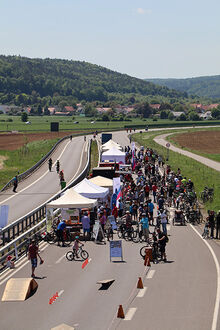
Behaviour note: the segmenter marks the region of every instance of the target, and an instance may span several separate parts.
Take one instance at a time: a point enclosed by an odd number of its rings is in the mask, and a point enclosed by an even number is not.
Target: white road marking
[[[215,266],[216,266],[217,276],[217,283],[216,298],[214,310],[213,317],[212,325],[211,330],[215,330],[217,329],[218,317],[219,310],[220,296],[220,268],[219,263],[214,251],[208,242],[202,238],[201,234],[190,224],[191,227],[202,240],[206,245],[210,251],[214,260]]]
[[[31,262],[28,260],[22,264],[19,268],[13,270],[13,272],[8,275],[5,279],[0,282],[0,286],[13,276],[15,274],[19,271],[25,266],[29,263]],[[42,248],[41,251],[45,250],[49,245],[48,243],[47,245]]]
[[[61,262],[64,257],[65,259],[66,254],[65,254],[59,258],[55,263],[57,264]]]
[[[141,288],[137,295],[138,298],[143,298],[147,290],[147,287],[144,287],[142,290]]]
[[[138,308],[129,308],[129,309],[125,316],[124,320],[128,321],[132,320],[133,317],[137,309]]]
[[[154,274],[155,274],[155,270],[149,270],[148,274],[147,274],[146,278],[149,279],[153,278]]]
[[[63,294],[64,290],[60,290],[62,291],[59,291],[58,295],[59,297]]]
[[[49,170],[48,170],[36,180],[29,185],[27,186],[23,189],[17,192],[16,195],[19,195],[21,193],[33,185],[40,180],[46,175],[47,175],[48,172],[49,174]],[[14,197],[15,195],[13,195],[9,197],[2,202],[1,201],[0,205],[5,203],[7,201]],[[61,157],[67,147],[70,142],[68,142],[61,153],[58,159]],[[55,161],[53,166],[54,167],[55,165]]]

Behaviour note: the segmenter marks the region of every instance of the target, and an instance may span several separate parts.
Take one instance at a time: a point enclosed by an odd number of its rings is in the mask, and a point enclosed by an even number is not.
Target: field
[[[173,135],[169,136],[169,141],[182,148],[193,152],[211,159],[216,161],[220,161],[220,130],[215,129],[211,130],[207,130],[191,132],[184,133],[180,133]]]
[[[0,132],[18,131],[21,132],[50,132],[50,122],[59,122],[59,127],[60,131],[82,132],[89,132],[97,130],[103,130],[122,129],[127,126],[133,126],[140,125],[143,127],[148,125],[152,125],[156,127],[163,125],[173,126],[177,124],[186,125],[202,124],[207,124],[211,125],[213,121],[199,122],[181,122],[171,121],[167,119],[153,121],[153,119],[133,118],[129,121],[114,121],[108,122],[98,121],[94,121],[94,118],[91,118],[79,116],[74,116],[73,120],[71,116],[29,116],[28,120],[32,123],[28,124],[22,122],[20,116],[14,116],[0,115]],[[218,121],[219,126],[220,125],[220,121]],[[13,122],[9,122],[10,119]]]
[[[170,164],[173,170],[175,171],[180,167],[182,175],[187,177],[188,179],[190,178],[194,183],[197,196],[200,196],[200,194],[205,187],[203,186],[214,187],[214,198],[212,203],[209,202],[205,204],[205,210],[212,209],[218,211],[220,208],[220,177],[219,172],[212,169],[190,158],[174,152],[173,153],[170,149],[169,154],[169,159],[165,162]],[[134,140],[138,142],[141,145],[152,148],[162,155],[165,160],[168,158],[167,149],[159,145],[153,141],[154,137],[161,134],[170,133],[174,133],[171,131],[161,131],[158,133],[152,132],[139,134],[141,133],[133,135]],[[188,134],[190,132],[185,132]],[[212,143],[210,140],[210,144]]]

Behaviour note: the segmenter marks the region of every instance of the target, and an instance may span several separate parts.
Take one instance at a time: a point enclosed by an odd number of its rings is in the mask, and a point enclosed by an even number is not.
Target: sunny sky
[[[214,0],[117,0],[9,0],[0,0],[0,54],[9,55],[18,55],[30,57],[51,58],[59,58],[85,61],[103,66],[119,72],[140,78],[181,78],[220,74],[220,0]]]

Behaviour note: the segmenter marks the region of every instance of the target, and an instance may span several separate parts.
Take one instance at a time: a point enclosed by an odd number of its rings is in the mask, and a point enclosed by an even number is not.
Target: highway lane
[[[65,323],[80,330],[135,329],[149,329],[156,330],[163,329],[206,330],[211,329],[212,320],[215,302],[216,285],[216,271],[212,256],[201,238],[197,236],[191,227],[171,226],[170,235],[170,241],[167,246],[168,264],[160,263],[152,266],[149,274],[153,278],[147,278],[145,268],[139,254],[139,249],[143,244],[137,244],[123,241],[123,247],[124,263],[118,262],[114,263],[109,261],[109,245],[97,245],[92,242],[86,242],[85,247],[91,256],[91,261],[83,271],[80,262],[68,262],[63,256],[69,248],[60,248],[56,246],[49,246],[41,253],[45,263],[37,268],[36,274],[43,279],[36,279],[39,285],[37,292],[25,302],[0,302],[1,315],[5,315],[1,320],[1,329],[19,329],[47,330],[61,323]],[[118,304],[122,304],[126,315],[134,307],[136,311],[132,318],[127,320],[116,319]],[[107,291],[100,290],[96,281],[110,278],[116,279]],[[143,278],[144,284],[147,288],[143,298],[136,297],[139,291],[136,286],[139,275]],[[29,262],[24,267],[12,277],[26,277],[30,275],[30,266]],[[53,304],[49,306],[49,298],[64,289],[62,294]],[[0,297],[3,292],[5,284],[0,277]],[[151,270],[155,270],[153,276]]]
[[[79,174],[86,164],[87,158],[87,148],[83,137],[75,137],[72,141],[68,140],[63,141],[52,155],[53,165],[52,172],[48,172],[48,164],[46,162],[28,178],[18,184],[17,193],[13,193],[11,188],[5,191],[0,194],[0,205],[9,205],[9,223],[14,221],[30,212],[46,201],[60,191],[60,186],[59,177],[56,171],[55,163],[58,158],[61,165],[60,169],[64,169],[64,176],[67,183]]]

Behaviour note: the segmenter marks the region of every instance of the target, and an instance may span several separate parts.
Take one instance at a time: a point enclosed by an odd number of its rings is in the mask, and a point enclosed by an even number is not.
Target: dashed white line
[[[64,290],[60,290],[58,294],[59,297],[63,294]]]
[[[141,288],[137,295],[138,298],[143,298],[147,290],[147,287],[144,287],[142,290]]]
[[[125,316],[124,320],[128,321],[132,320],[133,317],[137,309],[138,308],[129,308],[129,309]]]
[[[149,279],[153,278],[154,274],[155,274],[155,270],[149,270],[149,272],[147,274],[146,278]]]
[[[59,258],[55,263],[57,264],[61,262],[63,258],[64,259],[66,255],[65,253],[64,255]]]

